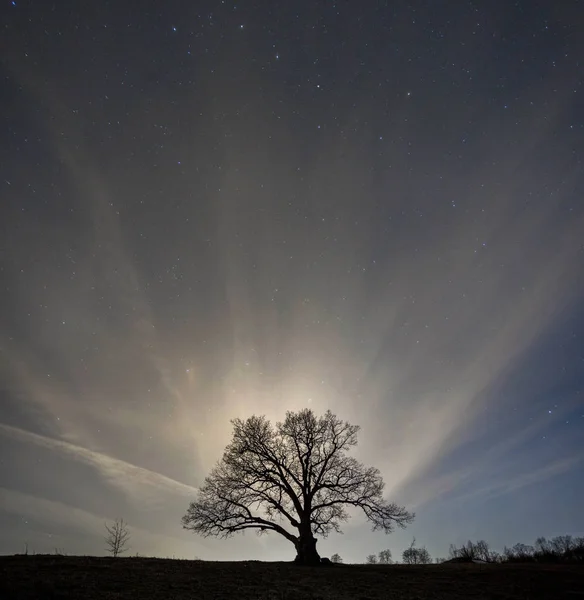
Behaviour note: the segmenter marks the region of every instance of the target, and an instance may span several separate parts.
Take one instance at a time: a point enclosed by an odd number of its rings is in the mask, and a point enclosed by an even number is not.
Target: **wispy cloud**
[[[196,494],[197,489],[163,475],[95,451],[64,441],[51,438],[26,431],[16,427],[0,424],[0,434],[22,442],[29,443],[66,456],[72,459],[94,467],[104,479],[123,492],[131,499],[137,502],[149,501],[155,504],[161,502],[170,494],[191,498]]]
[[[496,476],[486,485],[480,485],[477,481],[477,486],[473,490],[458,497],[456,501],[465,502],[474,498],[489,499],[505,495],[535,484],[550,480],[564,473],[568,472],[577,466],[584,462],[584,451],[576,455],[561,458],[553,461],[537,469],[515,473],[511,476],[498,478]]]

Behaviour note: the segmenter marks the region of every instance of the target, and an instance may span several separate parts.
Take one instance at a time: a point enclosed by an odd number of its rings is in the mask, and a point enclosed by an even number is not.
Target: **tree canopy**
[[[330,410],[318,418],[310,408],[295,412],[287,412],[285,419],[274,426],[263,416],[252,416],[245,420],[233,419],[233,436],[221,459],[212,470],[182,519],[183,527],[204,536],[228,537],[237,532],[253,529],[260,533],[275,531],[295,545],[297,562],[312,564],[321,562],[316,547],[316,535],[325,537],[332,531],[341,532],[340,524],[348,519],[347,507],[360,507],[372,525],[372,529],[390,533],[395,526],[404,527],[415,517],[404,508],[383,498],[384,483],[378,469],[365,466],[347,454],[356,445],[359,427],[338,419]]]

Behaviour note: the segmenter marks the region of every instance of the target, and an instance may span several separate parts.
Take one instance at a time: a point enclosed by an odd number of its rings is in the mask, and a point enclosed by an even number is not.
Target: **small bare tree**
[[[459,548],[451,544],[450,549],[450,557],[463,561],[470,562],[474,561],[495,562],[499,559],[499,555],[490,549],[488,543],[482,539],[477,542],[469,541],[465,544],[464,544]]]
[[[530,562],[534,560],[535,550],[533,547],[522,543],[518,543],[510,548],[505,545],[503,552],[503,559],[508,562]]]
[[[428,564],[432,562],[431,556],[428,551],[425,547],[417,548],[415,546],[415,537],[413,540],[409,548],[403,551],[402,555],[402,559],[405,564]]]
[[[378,559],[379,564],[391,564],[393,563],[391,550],[387,549],[379,552]]]
[[[105,538],[108,552],[115,558],[129,549],[128,543],[130,535],[127,525],[122,519],[116,519],[109,527],[106,522],[105,526],[108,534]]]
[[[486,562],[495,562],[495,553],[490,548],[488,544],[485,540],[479,540],[475,545],[477,555],[477,559]]]
[[[570,553],[574,545],[572,535],[561,535],[552,539],[550,542],[555,552],[558,556],[562,558],[566,558]]]
[[[371,554],[366,557],[366,564],[373,565],[373,564],[377,564],[377,557],[375,554]]]
[[[344,561],[338,553],[336,553],[331,556],[331,562],[336,564],[340,564]]]

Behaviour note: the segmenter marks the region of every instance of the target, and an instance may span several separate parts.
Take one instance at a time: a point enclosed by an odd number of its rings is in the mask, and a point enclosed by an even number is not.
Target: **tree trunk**
[[[320,564],[320,557],[316,549],[317,540],[310,530],[301,533],[296,544],[297,555],[294,562],[298,564],[309,565],[313,565]]]

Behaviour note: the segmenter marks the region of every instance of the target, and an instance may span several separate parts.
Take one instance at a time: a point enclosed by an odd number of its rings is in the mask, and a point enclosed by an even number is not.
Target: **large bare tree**
[[[347,507],[361,508],[375,529],[390,533],[396,525],[404,528],[415,517],[404,508],[383,499],[384,483],[378,469],[365,466],[346,453],[356,445],[359,427],[340,420],[329,411],[319,418],[308,408],[296,413],[288,411],[284,421],[273,426],[264,416],[253,416],[245,420],[233,419],[233,437],[220,460],[206,479],[182,520],[183,527],[204,536],[228,537],[237,532],[254,529],[260,533],[274,531],[289,540],[296,548],[296,563],[315,564],[321,561],[316,546],[316,535],[326,536],[332,531],[340,532],[340,523],[348,519]]]

